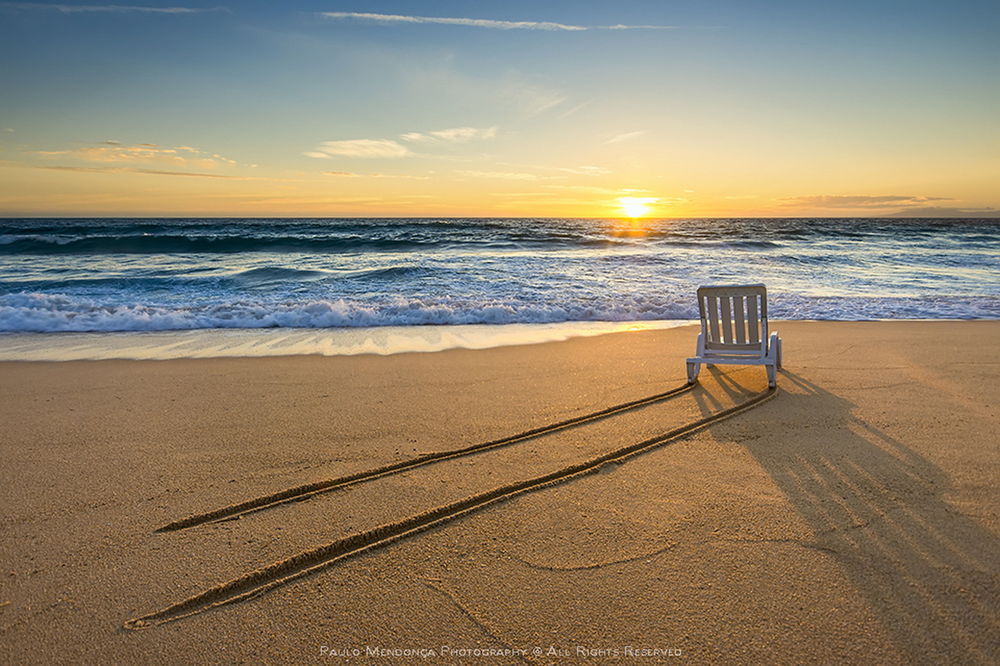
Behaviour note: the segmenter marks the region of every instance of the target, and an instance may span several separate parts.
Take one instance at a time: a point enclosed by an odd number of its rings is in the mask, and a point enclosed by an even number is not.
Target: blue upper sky
[[[1000,204],[1000,3],[996,2],[419,2],[191,2],[103,4],[0,2],[0,169],[0,214],[428,214],[611,215],[626,199],[657,215],[772,214],[988,213]]]

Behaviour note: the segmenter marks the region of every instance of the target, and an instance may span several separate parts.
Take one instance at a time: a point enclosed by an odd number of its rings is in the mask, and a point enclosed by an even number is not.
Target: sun
[[[650,205],[656,202],[657,198],[647,197],[638,197],[627,196],[618,198],[617,202],[625,217],[634,218],[639,218],[648,215],[650,211]]]

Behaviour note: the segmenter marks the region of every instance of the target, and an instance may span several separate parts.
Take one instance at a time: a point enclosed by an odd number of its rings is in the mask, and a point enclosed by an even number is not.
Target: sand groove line
[[[545,425],[502,438],[455,449],[430,453],[407,460],[352,474],[284,489],[280,491],[177,520],[157,528],[155,532],[167,532],[180,530],[204,524],[226,520],[286,503],[307,499],[316,495],[373,480],[423,466],[514,444],[583,424],[596,421],[627,411],[659,402],[691,390],[695,385],[686,384],[667,391],[602,409],[588,414]]]
[[[125,622],[123,628],[135,630],[178,620],[221,606],[250,599],[327,567],[338,561],[370,551],[449,522],[525,493],[555,486],[594,472],[607,463],[616,462],[664,445],[755,407],[775,396],[778,389],[771,388],[747,401],[661,434],[541,476],[504,485],[427,511],[405,519],[352,535],[300,553],[221,584],[157,611]]]

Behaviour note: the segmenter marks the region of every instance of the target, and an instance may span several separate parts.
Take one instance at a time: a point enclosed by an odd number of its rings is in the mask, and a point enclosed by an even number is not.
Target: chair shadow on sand
[[[779,440],[767,436],[741,443],[769,475],[814,533],[810,546],[833,557],[894,643],[902,662],[1000,663],[1000,538],[947,504],[942,497],[951,487],[944,471],[899,441],[853,415],[854,404],[785,369],[780,378],[796,385],[796,392],[783,392],[778,399],[782,418],[803,418],[803,430],[813,423],[813,431]],[[730,398],[741,398],[752,392],[715,368],[709,371]],[[717,409],[712,400],[699,401],[703,410]],[[942,441],[941,446],[955,446],[961,443]]]

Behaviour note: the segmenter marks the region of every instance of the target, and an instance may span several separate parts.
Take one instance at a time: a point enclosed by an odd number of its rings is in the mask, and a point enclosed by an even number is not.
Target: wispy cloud
[[[399,64],[400,73],[410,85],[428,95],[440,97],[441,101],[459,102],[463,100],[476,99],[494,106],[498,111],[512,108],[527,116],[540,115],[565,103],[570,98],[567,92],[555,87],[550,79],[542,75],[509,69],[498,76],[474,75],[456,66],[453,58],[447,57],[428,63],[417,61],[407,61]]]
[[[926,218],[1000,218],[1000,209],[990,207],[982,208],[936,207],[915,207],[906,209],[888,215],[888,217],[899,218],[913,218],[917,217]]]
[[[189,146],[166,147],[151,143],[125,145],[115,140],[107,140],[98,145],[63,150],[35,151],[29,152],[44,158],[69,158],[92,162],[111,163],[157,163],[199,169],[213,169],[223,166],[234,166],[238,162],[220,155]]]
[[[22,162],[2,161],[2,165],[8,167],[47,170],[54,171],[101,174],[135,174],[165,176],[198,177],[216,179],[249,180],[264,180],[259,178],[213,173],[161,170],[136,167],[93,167],[69,165],[56,165],[34,164]]]
[[[352,178],[382,178],[397,179],[420,180],[427,180],[429,176],[422,176],[406,174],[365,173],[360,173],[344,171],[324,171],[320,173],[326,176]]]
[[[467,18],[439,17],[353,12],[322,12],[321,16],[336,20],[351,20],[387,24],[437,24],[505,30],[529,30],[578,32],[592,30],[673,30],[676,26],[660,25],[628,25],[622,24],[589,26],[543,21],[515,21]]]
[[[896,208],[902,206],[921,206],[930,202],[955,200],[950,197],[940,197],[901,195],[812,195],[808,196],[787,197],[781,200],[784,205],[800,207],[839,208]]]
[[[609,169],[603,167],[591,165],[585,165],[566,167],[560,167],[544,165],[515,163],[509,162],[494,162],[494,165],[510,167],[520,170],[525,170],[540,171],[559,174],[557,177],[566,178],[560,174],[591,176],[597,176],[606,175],[612,173]]]
[[[350,157],[369,158],[395,158],[408,157],[416,154],[406,146],[393,139],[353,139],[349,140],[324,141],[313,149],[302,154],[315,158]],[[460,127],[424,132],[409,132],[400,135],[400,139],[407,142],[427,145],[440,144],[457,144],[477,140],[491,139],[497,135],[498,128],[495,126],[486,128]]]
[[[494,126],[486,128],[463,127],[432,131],[424,133],[418,132],[411,132],[400,135],[401,139],[411,142],[428,142],[441,141],[453,143],[462,143],[479,139],[491,139],[497,136],[498,127]]]
[[[536,174],[520,172],[485,171],[471,170],[456,171],[458,175],[477,178],[489,178],[505,180],[515,180],[519,181],[538,180],[542,178]]]
[[[568,97],[562,91],[518,80],[512,80],[500,86],[496,91],[501,99],[507,102],[512,102],[521,108],[530,116],[536,116],[555,108],[567,101]]]
[[[69,14],[74,13],[141,13],[164,14],[188,14],[229,11],[226,7],[199,8],[191,7],[156,7],[125,5],[78,5],[35,3],[21,3],[5,2],[0,4],[0,8],[20,10],[46,10]]]
[[[954,197],[900,195],[812,195],[782,198],[780,202],[785,206],[800,208],[822,208],[834,210],[862,209],[879,216],[898,218],[1000,218],[1000,209],[988,207],[937,206],[935,202],[956,201]]]
[[[508,197],[533,198],[546,198],[558,196],[555,192],[534,191],[528,192],[509,192],[505,191],[503,192],[493,192],[489,193],[490,196],[510,198]]]
[[[595,176],[606,175],[612,172],[611,171],[603,167],[588,165],[582,165],[584,166],[572,167],[556,167],[554,170],[574,175]]]
[[[545,185],[546,188],[562,191],[579,192],[583,192],[601,195],[619,195],[624,191],[620,189],[597,186],[574,184],[566,184],[558,185],[555,184],[551,185]],[[640,190],[632,190],[636,192],[640,192]],[[641,192],[646,192],[646,190],[641,190]]]
[[[603,143],[607,144],[614,144],[633,139],[645,134],[647,130],[641,130],[637,131],[629,132],[616,135],[608,139]]]
[[[427,200],[431,199],[431,195],[419,195],[415,194],[401,197],[340,197],[301,195],[287,195],[267,196],[254,199],[241,199],[245,203],[256,207],[263,206],[273,206],[276,211],[298,209],[302,207],[315,207],[328,210],[332,207],[339,207],[343,210],[363,210],[370,213],[380,211],[384,211],[386,206],[410,207],[416,205],[425,205]]]
[[[618,198],[618,202],[624,205],[649,205],[661,202],[663,199],[656,197],[645,197],[623,196]],[[625,190],[629,192],[633,190]]]
[[[412,151],[396,141],[387,139],[355,139],[353,140],[324,141],[311,151],[303,153],[307,156],[317,158],[348,157],[363,158],[397,158],[409,156]]]
[[[581,110],[586,107],[592,104],[594,100],[591,99],[578,104],[558,114],[556,117],[561,120],[573,115]]]

